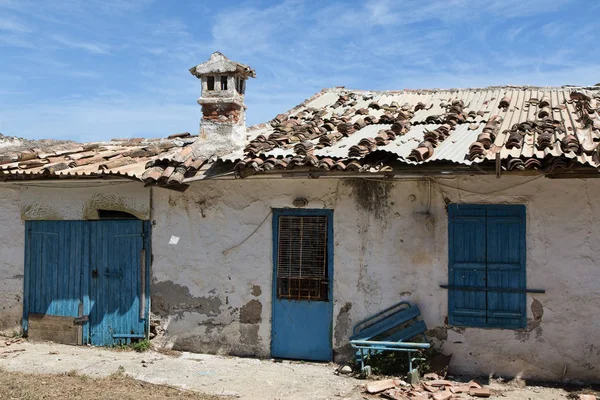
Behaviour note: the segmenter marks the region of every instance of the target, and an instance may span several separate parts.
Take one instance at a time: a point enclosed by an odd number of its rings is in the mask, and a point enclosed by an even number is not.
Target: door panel
[[[140,274],[142,250],[144,249],[144,230],[142,221],[97,221],[92,224],[91,233],[91,258],[93,267],[92,274],[90,296],[90,340],[92,345],[100,345],[116,342],[127,342],[132,338],[145,338],[145,315],[140,315],[140,302],[139,297],[142,292]]]
[[[272,336],[271,345],[272,357],[282,358],[327,361],[332,360],[332,294],[333,256],[332,241],[333,237],[332,210],[275,210],[273,214],[274,256]]]
[[[81,282],[83,269],[88,266],[82,258],[82,250],[85,240],[85,227],[83,222],[77,221],[26,221],[24,286],[23,323],[23,330],[29,333],[29,314],[63,317],[70,317],[65,319],[55,318],[48,318],[44,319],[37,317],[34,329],[39,329],[41,332],[31,332],[33,336],[42,339],[48,339],[45,331],[49,331],[50,337],[53,326],[59,328],[60,323],[73,325],[73,320],[79,315],[82,298],[82,289]],[[77,344],[81,342],[81,338],[71,344]],[[67,327],[63,329],[73,329]]]

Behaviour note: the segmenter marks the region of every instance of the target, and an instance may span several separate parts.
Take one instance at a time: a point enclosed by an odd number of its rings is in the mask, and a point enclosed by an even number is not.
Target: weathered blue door
[[[89,301],[84,301],[85,308],[89,310],[89,340],[92,345],[104,345],[116,342],[127,342],[131,339],[140,339],[145,337],[147,307],[145,303],[146,283],[146,259],[144,221],[126,220],[124,221],[99,221],[91,222],[90,243],[91,267]]]
[[[280,209],[273,212],[274,249],[273,304],[271,351],[273,357],[280,358],[328,361],[332,359],[332,311],[333,239],[332,210],[292,210]]]
[[[148,311],[147,302],[149,290],[147,276],[150,256],[149,247],[149,222],[135,220],[107,221],[26,221],[26,230],[23,329],[28,332],[28,317],[30,313],[79,318],[82,325],[81,342],[97,345],[111,345],[115,343],[128,342],[133,338],[144,338],[147,331]]]

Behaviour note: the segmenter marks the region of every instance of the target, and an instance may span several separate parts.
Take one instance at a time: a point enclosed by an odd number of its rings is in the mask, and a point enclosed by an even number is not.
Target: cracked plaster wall
[[[477,203],[511,203],[527,205],[527,287],[546,289],[546,294],[527,295],[528,327],[525,331],[447,328],[447,292],[437,285],[447,282],[447,217],[442,197],[437,186],[426,181],[385,183],[339,182],[332,180],[252,180],[203,182],[182,193],[155,188],[154,204],[152,308],[167,320],[167,338],[173,347],[187,350],[269,357],[270,343],[272,255],[271,207],[290,207],[295,197],[307,197],[310,208],[334,208],[334,290],[333,345],[338,356],[348,355],[347,338],[356,322],[402,299],[419,304],[434,342],[453,355],[451,367],[455,372],[493,374],[545,379],[597,380],[600,356],[598,306],[600,299],[600,271],[596,261],[600,256],[600,228],[598,224],[600,188],[594,180],[549,180],[544,178],[509,189],[532,178],[480,176],[440,181],[462,190],[440,187],[452,202]],[[0,330],[9,333],[20,325],[23,277],[24,219],[77,219],[93,217],[94,204],[109,204],[147,219],[149,212],[148,190],[135,183],[121,185],[73,189],[0,186],[2,240],[0,250]],[[499,192],[487,195],[467,192]]]
[[[2,207],[0,214],[0,311],[0,333],[9,335],[20,330],[22,311],[23,281],[24,224],[20,218],[19,195],[19,190],[0,188],[0,200]]]
[[[531,177],[477,177],[441,180],[444,185],[459,186],[461,191],[442,186],[443,195],[453,202],[476,203],[513,203],[527,205],[527,287],[545,289],[548,293],[527,295],[528,328],[522,331],[447,327],[447,291],[438,287],[447,281],[447,218],[444,202],[436,184],[427,181],[381,182],[318,180],[253,180],[204,182],[181,194],[157,188],[155,198],[153,302],[177,302],[170,293],[157,290],[165,282],[187,288],[191,299],[213,305],[208,308],[186,310],[184,304],[168,313],[167,337],[173,347],[187,350],[268,357],[270,353],[272,252],[271,207],[291,207],[294,198],[303,197],[309,200],[308,208],[334,208],[335,238],[333,345],[338,359],[349,355],[347,339],[355,323],[401,300],[408,300],[419,305],[434,342],[448,354],[453,354],[451,368],[455,372],[477,374],[519,375],[525,378],[591,380],[598,378],[600,354],[596,339],[600,329],[596,306],[600,300],[600,272],[594,260],[600,256],[598,218],[600,189],[593,180],[549,180],[544,178],[522,185]],[[510,188],[491,194],[474,194],[467,191],[490,192]]]

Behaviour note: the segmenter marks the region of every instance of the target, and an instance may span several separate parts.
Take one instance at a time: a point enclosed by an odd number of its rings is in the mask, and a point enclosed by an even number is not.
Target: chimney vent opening
[[[207,90],[210,91],[214,91],[215,85],[215,77],[213,76],[208,76],[207,79]]]

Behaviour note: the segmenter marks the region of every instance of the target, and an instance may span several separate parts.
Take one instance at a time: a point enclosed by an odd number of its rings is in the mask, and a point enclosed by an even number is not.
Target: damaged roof
[[[549,174],[581,166],[596,172],[600,164],[598,145],[600,141],[600,87],[529,87],[507,86],[472,89],[381,91],[361,91],[342,88],[325,89],[286,113],[277,115],[271,122],[248,127],[248,144],[244,149],[224,156],[207,159],[199,156],[202,143],[187,132],[162,139],[114,139],[108,142],[80,143],[65,141],[31,141],[0,136],[0,179],[12,179],[50,177],[94,177],[119,176],[175,189],[184,189],[191,181],[205,179],[223,173],[244,177],[261,173],[296,170],[366,173],[392,173],[400,168],[417,172],[471,170],[491,166],[507,171],[528,171]]]
[[[236,170],[240,176],[280,169],[284,170],[302,167],[329,171],[382,172],[391,171],[396,164],[419,166],[447,164],[467,166],[495,161],[499,156],[503,170],[541,170],[546,173],[578,164],[597,168],[600,164],[597,147],[600,140],[600,87],[529,87],[507,86],[478,89],[415,90],[371,92],[336,88],[324,90],[288,112],[277,116],[273,121],[249,129],[252,139],[243,151],[222,158],[236,163]]]
[[[69,177],[91,177],[116,176],[140,180],[151,162],[165,158],[174,159],[177,153],[191,147],[196,137],[186,132],[172,135],[165,139],[146,139],[142,138],[116,139],[106,142],[79,143],[70,141],[44,140],[29,140],[12,137],[0,136],[0,177],[10,178]],[[161,181],[162,175],[157,181]],[[166,180],[171,176],[165,176]]]

